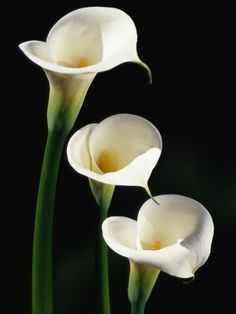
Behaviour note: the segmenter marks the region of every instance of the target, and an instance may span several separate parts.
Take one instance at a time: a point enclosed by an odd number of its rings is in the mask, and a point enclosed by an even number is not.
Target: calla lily
[[[90,124],[77,131],[71,138],[68,144],[67,151],[68,160],[71,165],[77,172],[94,180],[105,184],[114,185],[141,186],[147,189],[147,181],[160,156],[162,147],[162,142],[161,137],[156,127],[147,120],[139,116],[130,114],[119,114],[108,117],[98,124]]]
[[[71,12],[63,17],[53,26],[48,35],[46,42],[36,41],[29,41],[21,44],[20,47],[27,56],[34,62],[46,70],[63,74],[75,74],[96,73],[106,71],[124,62],[136,62],[143,66],[149,70],[147,66],[139,59],[136,48],[137,42],[137,32],[133,21],[126,13],[119,9],[104,7],[86,7]]]
[[[208,211],[198,202],[190,198],[178,195],[162,195],[155,198],[159,206],[150,199],[146,201],[139,211],[137,221],[123,217],[111,217],[106,219],[102,226],[104,239],[110,248],[117,253],[128,258],[137,264],[148,265],[156,268],[171,275],[182,278],[188,278],[193,277],[197,269],[205,263],[209,256],[210,252],[214,229],[212,219]]]
[[[151,74],[148,66],[139,59],[137,52],[137,32],[133,21],[126,13],[121,10],[115,8],[99,7],[88,7],[76,10],[66,15],[55,24],[50,31],[45,42],[39,41],[28,41],[19,45],[20,48],[30,60],[44,69],[49,80],[50,86],[50,98],[48,111],[49,129],[54,126],[65,112],[64,106],[67,106],[67,123],[71,126],[76,118],[81,106],[86,93],[95,76],[97,73],[109,70],[125,62],[134,62],[143,66],[147,69],[151,80]],[[56,117],[52,116],[55,112],[55,106],[60,108],[60,112]]]

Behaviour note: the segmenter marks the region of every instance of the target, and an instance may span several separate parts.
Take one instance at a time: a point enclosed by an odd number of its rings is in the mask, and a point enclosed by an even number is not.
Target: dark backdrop
[[[1,262],[4,279],[2,313],[31,313],[31,263],[33,226],[38,182],[46,136],[46,113],[48,94],[48,83],[42,70],[26,59],[17,46],[21,42],[34,39],[45,40],[49,30],[60,17],[77,8],[91,5],[112,6],[125,10],[133,19],[139,32],[138,49],[140,58],[151,67],[153,75],[153,84],[149,86],[146,72],[135,64],[123,64],[110,71],[98,74],[89,91],[73,131],[91,122],[98,122],[112,114],[126,112],[141,115],[156,125],[162,135],[164,146],[160,160],[149,181],[150,187],[154,195],[172,193],[181,194],[197,199],[209,210],[215,223],[215,234],[210,259],[197,273],[195,281],[190,284],[183,284],[182,280],[161,274],[147,306],[147,313],[185,313],[203,311],[205,307],[222,308],[226,314],[232,306],[232,291],[230,287],[234,275],[235,219],[235,134],[233,107],[230,55],[231,51],[230,20],[230,8],[204,5],[175,4],[158,2],[102,1],[90,1],[42,2],[36,1],[28,3],[22,1],[5,11],[9,22],[4,24],[3,31],[2,68],[4,72],[2,95],[6,95],[3,107],[3,156],[7,158],[3,164],[8,173],[4,181],[3,206],[3,245]],[[59,177],[55,213],[54,242],[55,280],[55,314],[96,313],[94,303],[96,286],[94,270],[93,248],[97,207],[91,195],[86,178],[76,174],[68,164],[64,152]],[[110,258],[112,314],[129,313],[126,291],[128,271],[128,260],[110,252]],[[147,197],[142,188],[117,186],[109,213],[111,215],[123,215],[135,218],[138,210]],[[13,9],[17,17],[9,15]]]

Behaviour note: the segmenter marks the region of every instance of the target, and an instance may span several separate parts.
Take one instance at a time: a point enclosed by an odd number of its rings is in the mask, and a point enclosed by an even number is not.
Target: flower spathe
[[[102,226],[104,239],[110,248],[117,253],[128,258],[136,263],[155,267],[160,270],[174,276],[182,278],[188,278],[193,277],[196,270],[205,263],[209,256],[210,252],[214,229],[212,218],[207,210],[198,202],[190,198],[178,195],[162,195],[155,198],[159,205],[155,203],[150,199],[144,203],[139,212],[137,221],[124,217],[111,217],[106,219]]]
[[[51,29],[47,37],[46,42],[38,41],[29,41],[21,44],[20,47],[27,56],[35,63],[47,70],[64,74],[73,74],[96,73],[108,70],[124,62],[136,62],[147,67],[139,58],[137,52],[137,32],[133,21],[126,13],[119,9],[106,7],[86,7],[71,12],[59,20]]]
[[[133,21],[126,13],[121,10],[115,8],[99,7],[88,7],[73,11],[62,18],[52,27],[47,37],[46,42],[40,41],[28,41],[19,45],[20,48],[31,61],[43,68],[48,78],[50,86],[50,93],[48,111],[48,126],[49,130],[59,128],[68,132],[73,125],[81,108],[83,101],[88,89],[97,73],[109,70],[125,62],[134,62],[144,66],[148,72],[151,80],[151,73],[147,65],[140,60],[137,53],[137,32]]]
[[[67,149],[67,154],[69,162],[74,169],[79,173],[89,178],[101,183],[113,185],[141,186],[147,189],[147,181],[160,156],[162,147],[162,142],[161,137],[156,127],[147,120],[139,116],[130,114],[118,114],[109,117],[97,124],[89,124],[76,132],[69,141]]]

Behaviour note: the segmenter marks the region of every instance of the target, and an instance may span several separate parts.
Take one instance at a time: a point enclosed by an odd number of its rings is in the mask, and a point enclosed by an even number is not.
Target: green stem
[[[38,192],[35,220],[33,247],[32,274],[32,314],[53,314],[53,283],[52,250],[53,218],[56,188],[59,166],[64,144],[67,136],[72,128],[80,110],[89,87],[94,79],[95,74],[80,76],[67,75],[49,71],[46,71],[50,87],[50,93],[47,113],[48,131],[48,135],[42,168]]]
[[[131,303],[131,314],[144,314],[145,312],[145,302],[144,304],[136,303]]]
[[[131,314],[144,314],[145,310],[145,305],[151,294],[153,288],[160,272],[160,270],[149,265],[142,264],[138,264],[130,260],[130,272],[128,288],[128,294],[131,306]]]
[[[53,290],[52,267],[52,240],[53,218],[53,212],[55,199],[56,185],[60,160],[63,148],[65,137],[57,132],[49,132],[44,157],[38,192],[34,231],[33,250],[32,273],[32,314],[53,314]]]
[[[100,208],[98,222],[97,228],[98,227],[97,235],[96,240],[97,238],[96,255],[96,270],[98,281],[98,299],[99,297],[98,305],[99,309],[98,314],[110,314],[110,306],[109,283],[109,274],[108,251],[107,246],[103,238],[102,233],[102,229],[101,227],[103,222],[107,217],[107,213],[110,205],[114,190],[115,186],[111,185],[104,184],[90,179],[90,186],[93,194]]]
[[[107,217],[107,211],[103,209],[105,208],[100,208],[100,213],[98,221],[98,229],[99,229],[97,233],[97,249],[96,258],[98,282],[99,312],[97,313],[104,314],[110,314],[110,305],[109,284],[109,274],[108,255],[108,251],[107,246],[103,238],[102,233],[101,227],[102,223]]]

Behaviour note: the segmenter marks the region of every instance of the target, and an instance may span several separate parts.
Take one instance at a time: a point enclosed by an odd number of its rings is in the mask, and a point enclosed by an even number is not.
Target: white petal
[[[133,260],[137,263],[146,264],[153,266],[171,275],[182,278],[188,278],[193,276],[195,271],[206,261],[210,253],[210,251],[214,228],[212,219],[209,213],[201,204],[194,200],[183,196],[175,195],[164,195],[154,198],[159,202],[160,207],[152,201],[154,200],[148,200],[142,207],[139,213],[138,218],[137,237],[139,236],[141,244],[145,241],[149,242],[158,240],[169,241],[169,245],[158,250],[142,250],[126,244],[125,235],[123,231],[122,225],[126,218],[120,217],[111,217],[105,220],[103,230],[104,239],[110,248],[119,254]],[[115,226],[117,221],[118,227]]]
[[[19,46],[26,55],[34,62],[45,69],[50,71],[68,74],[97,73],[108,70],[124,62],[135,62],[141,64],[149,70],[147,66],[140,61],[137,52],[137,32],[134,24],[131,18],[123,11],[115,8],[99,7],[89,7],[76,10],[66,15],[55,24],[48,35],[46,43],[34,41],[26,42]],[[88,66],[82,67],[77,66],[84,57],[88,62]],[[39,44],[46,46],[47,54],[42,53]]]
[[[188,236],[196,226],[198,218],[191,208],[192,206],[192,200],[178,195],[163,195],[158,197],[159,206],[150,199],[144,203],[139,212],[138,217],[138,228],[139,238],[144,249],[152,249],[151,246],[157,240],[161,242],[161,247],[165,247],[174,244]]]
[[[49,50],[49,49],[48,45],[44,42],[38,41],[28,41],[23,43],[22,43],[18,46],[30,60],[39,66],[46,70],[58,73],[65,74],[79,75],[89,73],[95,73],[100,72],[95,69],[94,70],[94,66],[92,66],[77,68],[67,66],[63,66],[54,62],[53,58]]]
[[[68,159],[73,168],[81,174],[88,176],[90,178],[100,182],[115,185],[133,185],[146,187],[148,179],[160,156],[162,145],[161,137],[157,129],[147,120],[138,116],[127,114],[119,114],[110,117],[97,124],[90,133],[85,136],[80,130],[74,134],[68,144]],[[90,164],[90,169],[81,159],[75,155],[79,154],[81,143],[86,140],[89,146]],[[100,168],[99,159],[104,152],[108,152],[111,159],[111,171],[103,174]],[[71,154],[72,151],[77,153]],[[71,147],[76,145],[76,148]]]
[[[148,150],[148,151],[137,157],[127,166],[119,170],[114,172],[110,172],[103,174],[94,176],[93,178],[98,181],[108,184],[126,186],[138,186],[142,187],[147,188],[147,182],[150,176],[152,171],[159,159],[161,152],[159,148],[153,148]]]
[[[89,124],[76,132],[71,138],[68,143],[67,150],[67,154],[68,160],[71,165],[75,170],[84,175],[86,175],[88,170],[92,168],[92,164],[91,157],[89,152],[89,148],[88,144],[89,136],[92,131],[96,126],[98,124]]]
[[[52,61],[51,56],[48,50],[48,48],[45,42],[39,41],[29,41],[22,43],[18,46],[30,60],[43,68],[47,68],[48,64],[49,64],[54,61]]]
[[[137,34],[135,26],[131,18],[123,11],[115,8],[101,7],[87,7],[72,12],[65,16],[54,25],[49,34],[47,40],[54,59],[57,62],[61,60],[63,61],[73,60],[72,63],[78,63],[78,57],[88,57],[92,65],[95,64],[99,68],[95,72],[105,71],[121,63],[129,61],[134,61],[139,62],[136,49],[137,39]]]
[[[137,157],[152,148],[157,148],[162,149],[162,142],[161,137],[156,127],[147,120],[139,116],[130,114],[117,114],[107,118],[100,123],[92,133],[89,142],[90,150],[94,159],[97,160],[103,150],[106,149],[114,153],[118,161],[117,171],[127,165]]]
[[[184,278],[192,277],[192,270],[184,267],[184,271],[179,270],[179,265],[182,261],[182,257],[188,254],[188,250],[178,244],[169,247],[158,251],[142,250],[136,250],[137,225],[137,221],[124,217],[109,217],[103,222],[102,227],[103,233],[103,237],[108,246],[115,252],[122,256],[126,257],[136,262],[137,263],[150,265],[155,267],[172,275]]]
[[[152,200],[148,200],[141,208],[138,215],[138,237],[141,245],[147,249],[152,249],[151,246],[156,241],[160,241],[161,245],[161,249],[157,251],[152,251],[148,262],[154,266],[172,275],[180,277],[191,277],[194,273],[207,259],[210,253],[211,244],[213,235],[213,224],[211,216],[205,208],[198,202],[190,198],[178,195],[163,195],[155,198],[160,205],[155,204]]]
[[[110,247],[116,252],[124,256],[126,256],[126,251],[129,250],[135,250],[135,244],[137,232],[137,222],[134,220],[129,218],[123,217],[109,217],[103,222],[102,226],[102,230],[104,239],[108,245]],[[123,255],[121,252],[124,250],[124,251]]]
[[[53,59],[55,63],[71,67],[78,67],[80,59],[86,57],[90,65],[96,64],[102,60],[103,52],[103,44],[101,28],[103,20],[98,18],[96,12],[97,10],[93,8],[83,8],[69,13],[57,22],[50,31],[47,38],[47,43]]]

